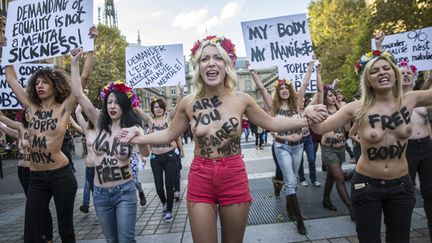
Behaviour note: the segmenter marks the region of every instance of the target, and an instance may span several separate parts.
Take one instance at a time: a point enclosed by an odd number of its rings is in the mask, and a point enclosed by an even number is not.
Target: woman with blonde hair
[[[432,90],[412,91],[402,94],[402,77],[395,60],[391,54],[385,51],[375,50],[362,56],[355,66],[358,74],[360,74],[361,100],[352,102],[344,106],[322,123],[311,125],[312,129],[321,134],[343,127],[347,122],[354,120],[358,127],[358,134],[362,152],[351,181],[351,194],[353,211],[355,216],[357,233],[360,243],[381,242],[381,215],[384,214],[384,222],[386,226],[386,242],[409,242],[410,223],[415,201],[413,185],[409,175],[408,164],[405,156],[408,139],[413,131],[412,127],[411,116],[415,107],[432,105]]]
[[[249,190],[247,176],[241,152],[240,140],[242,131],[241,122],[244,113],[252,123],[272,131],[283,131],[308,126],[308,119],[317,122],[325,119],[325,115],[318,112],[312,118],[310,109],[305,110],[309,118],[271,117],[259,107],[254,99],[245,93],[233,90],[238,80],[233,66],[236,60],[234,45],[230,40],[223,37],[210,36],[195,43],[192,49],[192,60],[196,70],[193,79],[196,92],[185,97],[180,103],[176,114],[168,129],[146,135],[138,135],[136,129],[124,129],[119,141],[143,144],[165,144],[175,140],[191,125],[195,142],[194,159],[191,165],[188,178],[187,201],[191,229],[194,242],[200,242],[213,243],[217,242],[217,218],[219,214],[222,231],[222,242],[242,242],[252,198]],[[318,111],[323,111],[322,107],[318,107]]]

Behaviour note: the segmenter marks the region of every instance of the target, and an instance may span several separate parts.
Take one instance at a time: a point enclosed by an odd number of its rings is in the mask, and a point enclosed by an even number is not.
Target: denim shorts
[[[188,180],[187,200],[190,202],[200,202],[212,204],[216,204],[223,206],[253,201],[249,188],[247,175],[244,162],[243,163],[242,155],[235,155],[227,158],[212,159],[198,156],[195,156],[192,162],[189,173]]]
[[[345,150],[345,146],[339,148],[335,148],[330,146],[322,145],[323,144],[320,145],[321,149],[322,161],[326,166],[329,166],[337,163],[341,164],[346,161]]]

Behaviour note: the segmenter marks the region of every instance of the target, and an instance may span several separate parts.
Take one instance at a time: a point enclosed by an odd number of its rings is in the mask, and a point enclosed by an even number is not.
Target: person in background
[[[175,141],[177,146],[176,150],[177,158],[176,169],[174,183],[174,198],[176,201],[177,203],[180,199],[180,186],[181,172],[182,166],[181,159],[184,158],[184,154],[185,156],[183,145],[180,137]]]

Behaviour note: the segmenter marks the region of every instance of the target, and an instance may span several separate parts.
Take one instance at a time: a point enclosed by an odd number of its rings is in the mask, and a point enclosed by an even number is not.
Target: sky
[[[189,56],[192,47],[196,40],[201,39],[208,35],[213,35],[224,36],[231,39],[236,46],[237,56],[242,57],[246,56],[241,26],[241,22],[296,14],[302,13],[306,13],[310,0],[222,0],[214,1],[192,0],[114,0],[114,3],[118,18],[118,26],[121,32],[129,43],[137,43],[138,35],[138,31],[140,32],[141,42],[142,46],[148,46],[166,44],[175,44],[182,43],[184,54]],[[99,23],[98,18],[98,7],[104,8],[104,0],[94,0],[94,24]]]

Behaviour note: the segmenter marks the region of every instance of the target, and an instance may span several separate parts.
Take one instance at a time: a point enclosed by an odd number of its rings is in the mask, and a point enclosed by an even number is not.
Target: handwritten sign
[[[314,53],[307,21],[306,14],[298,14],[287,16],[279,17],[243,22],[241,22],[247,55],[250,63],[250,68],[255,69],[264,68],[272,66],[278,66],[279,79],[287,78],[293,80],[297,91],[301,85],[303,77],[306,72],[308,64]],[[311,80],[308,88],[308,92],[316,92],[316,80]]]
[[[5,69],[2,65],[0,68],[0,110],[11,109],[20,109],[22,108],[16,96],[8,84],[6,80],[5,73]],[[28,80],[37,70],[44,68],[52,68],[55,66],[52,64],[23,64],[21,65],[15,65],[15,69],[17,76],[17,78],[21,86],[25,88]]]
[[[432,70],[432,27],[426,27],[428,28],[419,29],[387,36],[386,35],[383,44],[383,49],[393,54],[397,60],[399,62],[403,60],[408,61],[411,65],[415,65],[419,71],[428,70]],[[376,49],[375,41],[372,37],[371,41],[372,45],[372,49]]]
[[[135,88],[159,87],[164,86],[176,86],[179,82],[183,84],[185,83],[185,76],[183,50],[182,44],[176,44],[172,45],[149,46],[143,47],[126,47],[126,82],[131,86]]]
[[[5,35],[7,39],[7,46],[3,47],[2,62],[3,65],[26,62],[60,56],[69,54],[70,50],[77,47],[82,47],[84,51],[89,51],[93,50],[93,40],[89,38],[88,31],[92,25],[93,15],[93,0],[28,0],[10,2],[8,10],[6,29]]]

